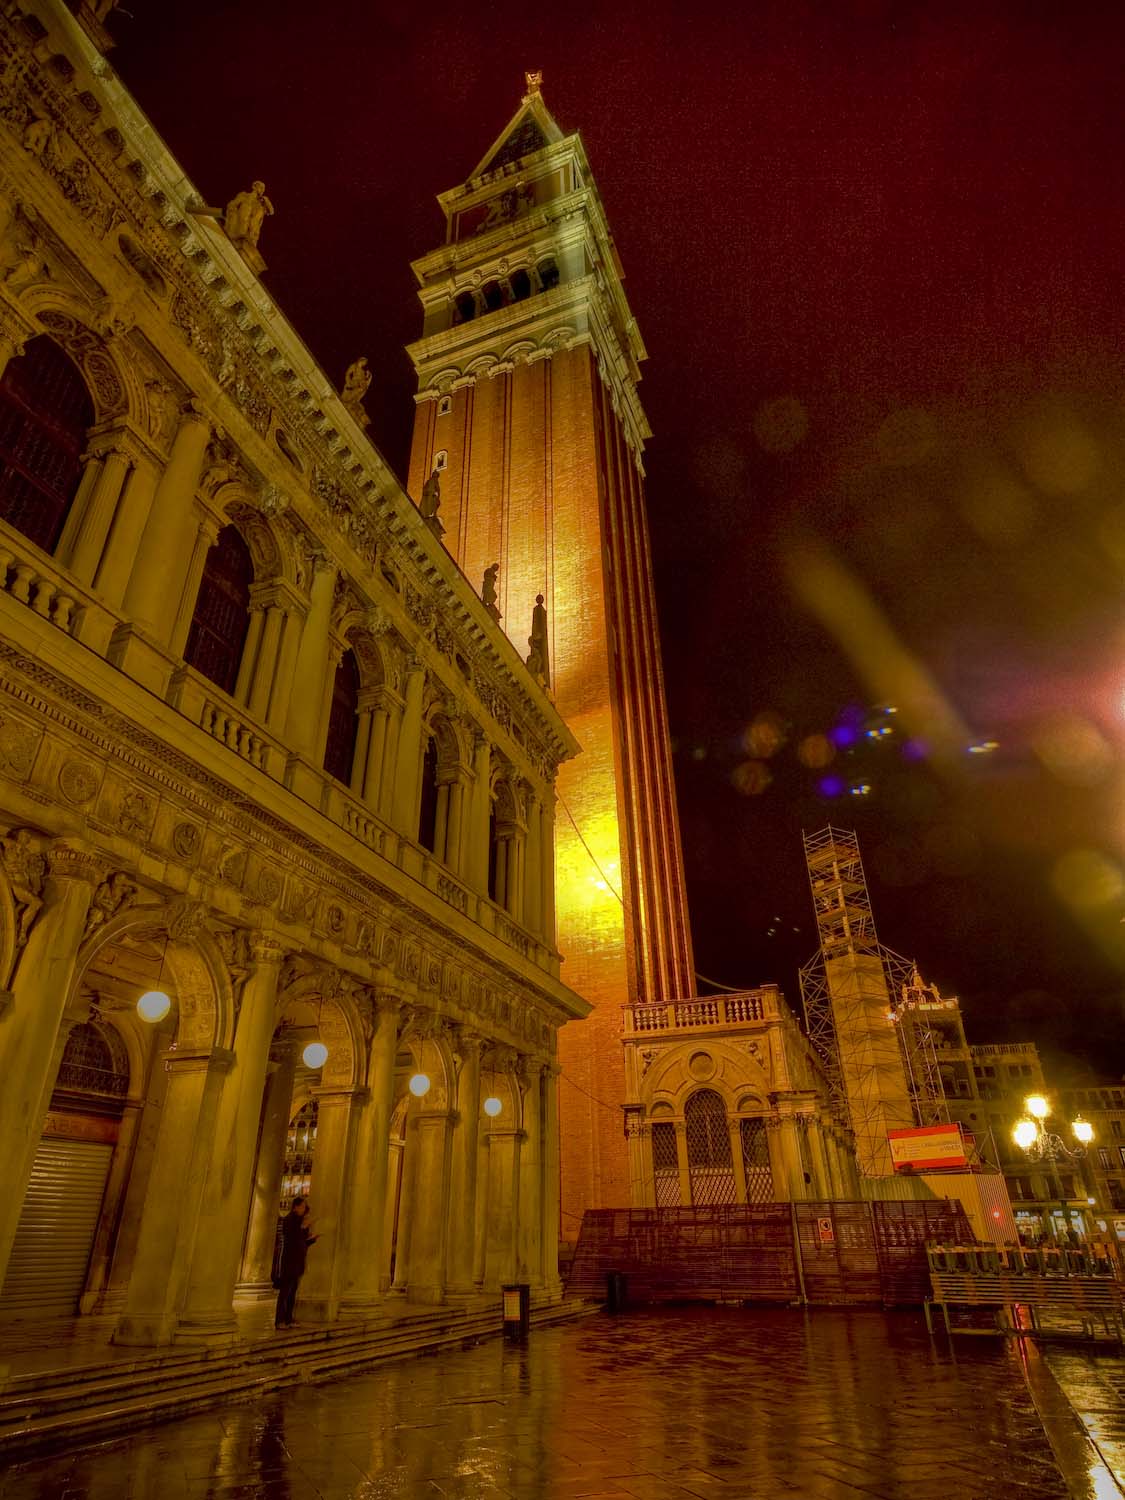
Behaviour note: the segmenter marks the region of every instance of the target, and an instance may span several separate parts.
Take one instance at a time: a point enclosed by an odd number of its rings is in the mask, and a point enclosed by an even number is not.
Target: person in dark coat
[[[308,1204],[303,1197],[298,1196],[293,1201],[291,1210],[281,1221],[282,1242],[278,1278],[279,1290],[275,1318],[276,1328],[292,1327],[294,1323],[293,1313],[299,1282],[305,1270],[308,1247],[317,1240],[311,1232],[311,1223],[307,1220]]]

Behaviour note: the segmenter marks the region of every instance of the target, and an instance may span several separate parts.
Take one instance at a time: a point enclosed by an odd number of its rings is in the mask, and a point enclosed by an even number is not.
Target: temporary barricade
[[[926,1247],[932,1296],[923,1303],[928,1325],[932,1328],[932,1306],[941,1307],[947,1333],[955,1332],[950,1319],[950,1306],[993,1308],[998,1319],[1005,1314],[1010,1329],[1022,1331],[1016,1308],[1027,1308],[1031,1330],[1039,1331],[1041,1311],[1077,1313],[1088,1336],[1093,1334],[1093,1319],[1100,1319],[1106,1333],[1122,1341],[1124,1288],[1119,1263],[1111,1247],[1102,1245],[1019,1247],[984,1247],[979,1245],[939,1244]]]
[[[721,1301],[899,1304],[922,1303],[930,1289],[925,1252],[926,1239],[969,1242],[972,1233],[962,1207],[952,1200],[885,1202],[827,1200],[762,1204],[595,1210],[586,1212],[567,1280],[570,1293],[602,1296],[611,1273],[627,1276],[630,1302]]]

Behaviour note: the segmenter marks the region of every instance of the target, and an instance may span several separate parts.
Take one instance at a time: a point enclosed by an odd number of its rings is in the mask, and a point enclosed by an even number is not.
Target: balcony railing
[[[628,1005],[624,1007],[626,1033],[657,1033],[729,1028],[791,1018],[777,988],[768,987],[763,989],[715,996],[671,1001]]]

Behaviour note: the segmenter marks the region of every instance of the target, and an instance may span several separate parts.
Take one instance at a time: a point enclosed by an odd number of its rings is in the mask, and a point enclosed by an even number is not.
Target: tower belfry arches
[[[413,264],[423,310],[423,335],[408,348],[419,378],[408,487],[418,497],[439,451],[445,455],[441,494],[445,544],[469,578],[478,579],[498,563],[492,604],[522,660],[534,609],[544,609],[550,653],[549,693],[583,750],[560,770],[555,824],[558,940],[566,982],[595,1006],[590,1019],[560,1035],[563,1234],[573,1234],[585,1208],[629,1204],[630,1180],[620,1107],[625,1097],[622,1006],[693,995],[694,977],[644,500],[643,447],[650,432],[637,391],[645,348],[624,292],[622,268],[580,135],[562,131],[543,100],[541,73],[529,72],[521,105],[465,182],[437,197],[447,225],[444,244]]]

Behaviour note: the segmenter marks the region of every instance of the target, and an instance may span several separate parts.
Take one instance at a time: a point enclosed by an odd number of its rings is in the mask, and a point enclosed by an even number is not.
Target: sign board
[[[888,1139],[894,1171],[901,1171],[908,1168],[918,1171],[930,1171],[941,1168],[964,1169],[968,1162],[960,1124],[954,1123],[888,1131]]]
[[[831,1217],[826,1216],[817,1218],[817,1227],[820,1244],[835,1244],[835,1234],[833,1221]]]

